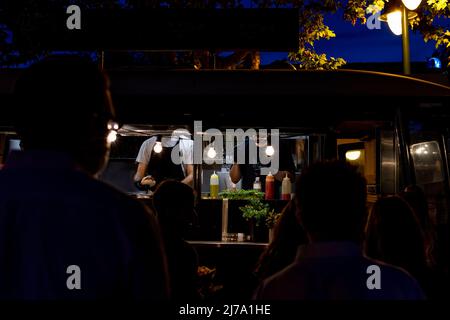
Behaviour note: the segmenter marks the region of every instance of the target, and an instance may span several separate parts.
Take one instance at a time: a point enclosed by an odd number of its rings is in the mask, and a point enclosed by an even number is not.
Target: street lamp
[[[422,0],[402,0],[403,3],[406,8],[412,11],[417,9],[420,4]]]
[[[402,35],[403,66],[403,73],[407,75],[411,74],[410,57],[409,30],[408,25],[408,21],[413,19],[417,17],[417,13],[412,11],[418,8],[422,0],[390,0],[386,5],[384,12],[379,19],[388,23],[390,30],[396,35]]]

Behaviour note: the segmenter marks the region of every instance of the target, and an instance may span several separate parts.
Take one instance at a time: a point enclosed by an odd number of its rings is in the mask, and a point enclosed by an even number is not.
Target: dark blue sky
[[[386,23],[382,22],[380,30],[369,30],[366,25],[362,25],[358,24],[354,26],[349,22],[344,21],[342,17],[342,13],[338,13],[326,16],[326,23],[336,34],[336,38],[316,42],[316,50],[320,53],[325,53],[330,56],[344,58],[348,63],[357,62],[401,62],[402,58],[402,41],[401,36],[395,36],[389,29]],[[426,61],[428,56],[430,58],[434,50],[434,42],[425,43],[421,35],[410,31],[411,51],[411,61]],[[286,57],[285,53],[262,54],[262,64],[269,63],[271,60],[282,59]]]
[[[343,57],[348,63],[359,62],[401,62],[402,58],[402,41],[401,36],[395,36],[389,29],[386,23],[381,22],[381,30],[369,30],[366,25],[362,25],[358,24],[354,26],[349,22],[343,20],[343,13],[340,11],[335,14],[326,15],[325,22],[336,34],[336,38],[329,40],[325,40],[317,41],[315,45],[318,53],[325,53],[329,56],[336,57]],[[432,54],[435,48],[433,42],[425,43],[421,35],[410,31],[411,39],[411,61],[426,61]],[[271,53],[261,53],[262,64],[267,64],[278,59],[287,59],[287,52]],[[249,2],[246,7],[251,7]],[[246,4],[248,0],[243,0]]]

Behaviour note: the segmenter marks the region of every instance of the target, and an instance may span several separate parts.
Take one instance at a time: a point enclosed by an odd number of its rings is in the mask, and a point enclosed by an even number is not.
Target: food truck
[[[429,206],[428,210],[442,247],[448,248],[450,113],[450,87],[408,77],[366,71],[321,71],[301,72],[282,70],[240,71],[217,71],[134,69],[107,69],[111,82],[111,89],[119,123],[116,140],[112,146],[109,164],[99,178],[151,206],[152,191],[136,190],[133,179],[137,167],[136,158],[143,142],[150,138],[162,139],[174,137],[191,141],[193,148],[193,187],[196,192],[196,206],[197,218],[191,229],[190,242],[196,246],[203,264],[223,267],[223,279],[231,288],[241,286],[270,239],[271,219],[285,207],[290,198],[282,198],[280,189],[270,199],[260,198],[259,208],[251,207],[253,213],[262,215],[256,224],[255,216],[245,214],[252,197],[260,191],[264,194],[267,190],[253,186],[245,191],[241,181],[233,182],[229,172],[239,156],[236,152],[245,141],[257,141],[257,150],[281,163],[292,163],[288,194],[295,193],[295,178],[309,165],[317,161],[329,159],[341,159],[354,164],[367,180],[368,207],[380,197],[400,193],[407,185],[419,185],[425,192]],[[12,84],[21,71],[10,71],[2,74],[0,145],[0,161],[4,163],[10,151],[21,147],[11,122]],[[218,193],[211,194],[212,180]],[[257,179],[264,182],[268,172]]]

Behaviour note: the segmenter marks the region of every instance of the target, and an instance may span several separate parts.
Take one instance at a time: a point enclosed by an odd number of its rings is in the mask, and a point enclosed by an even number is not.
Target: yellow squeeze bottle
[[[210,198],[215,199],[219,198],[218,197],[219,189],[219,178],[215,171],[214,172],[210,178]]]

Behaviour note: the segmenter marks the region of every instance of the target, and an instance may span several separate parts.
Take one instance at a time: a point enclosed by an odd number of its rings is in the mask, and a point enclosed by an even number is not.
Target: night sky
[[[389,29],[386,23],[382,22],[380,30],[369,30],[366,25],[362,25],[358,24],[354,26],[349,22],[343,20],[341,12],[326,16],[326,23],[336,34],[336,38],[318,41],[315,46],[318,53],[325,53],[330,56],[344,58],[348,63],[357,62],[402,62],[402,41],[401,36],[395,36]],[[425,62],[433,54],[434,48],[434,42],[425,43],[421,35],[410,31],[411,53],[411,61]],[[277,59],[285,59],[286,53],[267,53],[262,55],[262,63],[265,64]]]
[[[367,62],[402,62],[402,41],[401,36],[395,36],[389,29],[386,23],[382,22],[380,30],[369,30],[366,25],[362,25],[358,24],[354,26],[349,22],[343,20],[343,15],[341,10],[335,14],[328,14],[325,18],[326,23],[336,34],[336,38],[329,40],[325,40],[317,41],[315,45],[317,53],[325,53],[329,56],[336,57],[343,57],[348,63]],[[425,43],[421,35],[410,31],[411,39],[411,61],[420,62],[425,62],[433,53],[435,49],[433,42]],[[261,60],[262,64],[268,64],[276,60],[287,60],[287,53],[283,52],[271,53],[261,53]],[[247,3],[246,7],[250,7]],[[244,0],[245,3],[249,0]]]
[[[387,23],[381,22],[381,30],[369,30],[367,26],[358,24],[354,26],[349,22],[343,20],[343,14],[341,9],[337,13],[327,15],[325,21],[328,26],[336,33],[336,38],[328,40],[324,40],[316,42],[316,48],[319,53],[325,53],[329,56],[336,57],[343,57],[348,63],[365,62],[402,62],[402,43],[401,36],[395,36],[389,29]],[[411,61],[424,62],[433,54],[435,48],[433,42],[425,43],[421,35],[410,32]],[[283,60],[287,59],[287,52],[281,52],[279,53],[261,53],[261,60],[262,64],[267,64],[279,59]],[[243,0],[242,3],[246,8],[251,8],[253,3],[249,0]],[[119,2],[124,4],[127,0],[119,0]]]

